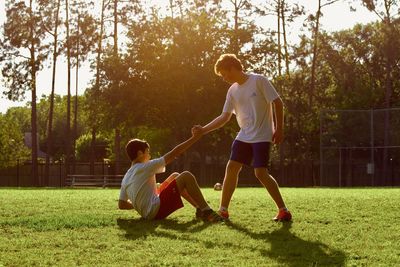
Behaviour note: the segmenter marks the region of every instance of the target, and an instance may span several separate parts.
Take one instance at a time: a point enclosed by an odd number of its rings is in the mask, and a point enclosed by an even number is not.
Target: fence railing
[[[104,188],[107,187],[119,187],[121,184],[122,179],[125,175],[85,175],[74,174],[70,175],[67,175],[66,184],[66,186],[76,187],[81,186],[100,186]]]
[[[51,163],[49,167],[49,176],[46,180],[45,173],[45,163],[38,163],[38,173],[41,186],[57,187],[72,186],[93,186],[110,187],[119,186],[122,178],[126,171],[130,166],[131,162],[119,162],[119,172],[115,162],[105,162],[96,162],[92,165],[87,162],[75,162],[75,164],[69,166],[69,171],[67,175],[65,164],[61,162],[55,163]],[[298,163],[283,167],[283,171],[279,170],[279,165],[271,165],[270,171],[281,186],[318,186],[319,167],[310,161],[306,163]],[[224,178],[226,163],[222,162],[206,163],[197,161],[195,162],[190,162],[185,168],[179,163],[168,165],[165,173],[157,175],[157,180],[161,182],[168,177],[169,174],[176,171],[181,172],[185,170],[191,171],[195,176],[200,186],[212,186],[217,182],[222,183]],[[34,186],[31,173],[31,164],[28,162],[20,162],[12,167],[0,169],[0,186],[15,187],[19,187]],[[254,170],[249,167],[243,167],[240,176],[238,186],[261,186],[254,174]]]

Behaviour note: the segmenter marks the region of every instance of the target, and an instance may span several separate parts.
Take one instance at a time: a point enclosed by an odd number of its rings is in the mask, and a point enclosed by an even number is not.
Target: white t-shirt
[[[272,106],[272,102],[279,96],[275,89],[266,77],[255,74],[248,74],[248,78],[244,83],[240,85],[237,83],[232,84],[227,93],[226,100],[223,108],[223,112],[234,113],[241,128],[236,138],[238,140],[249,143],[266,142],[271,142],[274,129]]]
[[[130,199],[134,208],[143,218],[152,219],[156,216],[160,206],[160,200],[156,190],[156,181],[155,174],[165,172],[165,161],[163,157],[151,160],[145,163],[136,163],[127,171],[121,183],[120,196],[120,200],[126,201]]]

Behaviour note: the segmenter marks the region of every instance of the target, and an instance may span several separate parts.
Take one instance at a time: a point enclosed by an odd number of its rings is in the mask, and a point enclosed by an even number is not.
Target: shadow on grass
[[[133,239],[146,238],[151,235],[164,236],[164,237],[176,239],[176,235],[172,234],[167,231],[158,231],[162,229],[169,230],[173,230],[182,233],[189,232],[191,233],[200,231],[211,225],[194,219],[188,222],[182,223],[177,220],[172,219],[154,220],[147,220],[140,218],[137,219],[117,219],[117,223],[120,228],[125,231],[125,238],[129,239]]]
[[[227,227],[244,234],[248,236],[252,239],[263,241],[269,249],[259,246],[255,247],[246,243],[216,242],[205,240],[190,236],[191,233],[200,231],[211,225],[197,220],[193,220],[188,222],[183,223],[173,219],[168,219],[157,221],[152,221],[141,219],[117,219],[117,223],[120,228],[125,231],[125,238],[132,240],[153,236],[169,238],[173,240],[179,239],[191,242],[203,243],[205,248],[212,249],[224,247],[228,249],[233,248],[244,250],[257,251],[263,256],[285,266],[344,266],[346,258],[343,251],[333,248],[321,242],[304,240],[298,237],[290,231],[291,223],[282,223],[281,227],[271,232],[267,231],[263,232],[254,232],[239,224],[229,222],[225,223]],[[186,233],[187,235],[181,236]]]
[[[271,232],[257,233],[253,232],[242,226],[229,222],[227,225],[232,228],[247,235],[253,239],[262,240],[270,244],[270,250],[260,248],[259,250],[262,255],[271,259],[272,259],[285,266],[344,266],[346,258],[344,252],[340,250],[332,248],[327,245],[317,241],[310,241],[304,240],[291,233],[290,230],[292,223],[282,223],[282,226],[278,229]]]

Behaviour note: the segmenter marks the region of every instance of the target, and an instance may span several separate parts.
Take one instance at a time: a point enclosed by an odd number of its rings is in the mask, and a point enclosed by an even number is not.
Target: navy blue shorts
[[[235,140],[232,145],[231,151],[230,160],[236,161],[245,165],[252,166],[255,168],[267,168],[269,160],[270,154],[270,148],[271,144],[270,142],[248,143],[237,140]]]

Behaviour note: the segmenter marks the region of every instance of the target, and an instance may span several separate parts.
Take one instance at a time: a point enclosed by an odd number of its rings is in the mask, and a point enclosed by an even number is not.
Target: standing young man
[[[286,207],[279,190],[279,187],[276,181],[269,173],[267,167],[268,166],[271,143],[280,144],[283,139],[283,104],[281,99],[268,79],[260,75],[243,73],[243,68],[241,63],[234,54],[222,54],[214,66],[215,73],[231,85],[227,93],[226,100],[223,109],[222,114],[203,127],[199,125],[193,126],[193,131],[200,131],[203,135],[224,126],[230,119],[233,112],[236,116],[240,130],[232,145],[231,155],[226,167],[219,212],[221,216],[227,219],[229,218],[228,207],[233,193],[236,188],[238,180],[238,176],[243,164],[253,166],[255,175],[268,191],[275,203],[278,209],[278,213],[273,219],[276,221],[290,221],[292,216]],[[272,106],[275,105],[276,121],[276,125],[274,125]]]

